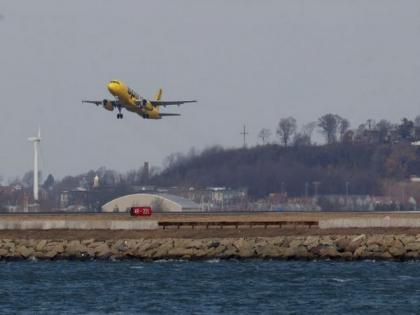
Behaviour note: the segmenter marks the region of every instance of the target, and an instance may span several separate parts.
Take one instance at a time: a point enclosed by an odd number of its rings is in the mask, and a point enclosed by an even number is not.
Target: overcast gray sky
[[[44,174],[51,172],[57,177],[79,173],[102,166],[122,171],[140,167],[146,159],[154,165],[161,165],[164,158],[172,152],[186,152],[193,146],[200,149],[217,144],[232,147],[241,145],[240,131],[244,122],[250,131],[248,142],[255,145],[258,131],[264,127],[273,130],[281,117],[293,116],[302,124],[315,120],[324,113],[332,112],[348,118],[354,127],[368,118],[398,120],[402,117],[414,118],[420,111],[420,1],[371,0],[209,1],[44,1],[0,1],[0,85],[2,110],[0,116],[0,174],[6,177],[19,176],[32,168],[32,147],[26,137],[36,135],[37,125],[41,126],[43,135],[42,152]],[[112,79],[121,79],[144,97],[151,97],[160,86],[164,91],[164,99],[197,99],[200,103],[165,109],[169,112],[180,112],[183,116],[155,121],[126,113],[123,120],[117,120],[115,114],[88,104],[82,104],[80,99],[97,99],[110,98],[105,84]]]

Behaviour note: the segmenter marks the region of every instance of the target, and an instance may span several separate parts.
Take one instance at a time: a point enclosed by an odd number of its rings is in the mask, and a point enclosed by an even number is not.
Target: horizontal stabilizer
[[[169,116],[180,116],[180,114],[174,113],[160,113],[159,115],[160,117]]]

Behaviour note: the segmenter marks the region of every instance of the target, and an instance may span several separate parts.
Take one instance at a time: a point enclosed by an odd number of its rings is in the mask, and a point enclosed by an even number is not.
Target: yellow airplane
[[[91,103],[98,106],[102,105],[106,109],[110,111],[116,109],[118,110],[117,119],[122,119],[124,115],[120,112],[124,108],[131,112],[137,113],[145,119],[160,119],[166,116],[180,116],[180,114],[170,113],[161,113],[160,108],[161,106],[165,107],[169,105],[180,105],[186,103],[196,102],[196,100],[186,101],[161,101],[162,89],[158,90],[154,98],[156,100],[148,100],[140,96],[121,81],[117,80],[113,80],[108,83],[107,87],[109,91],[115,98],[115,100],[109,100],[105,99],[101,101],[82,100],[82,103]]]

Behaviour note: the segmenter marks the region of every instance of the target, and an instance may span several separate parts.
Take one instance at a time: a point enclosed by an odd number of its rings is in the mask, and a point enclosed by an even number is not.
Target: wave
[[[332,278],[331,280],[336,282],[343,283],[348,282],[353,280],[351,279],[346,279],[336,278]]]
[[[158,263],[162,263],[177,262],[187,262],[187,260],[181,259],[157,259],[159,260],[155,260],[152,262]]]

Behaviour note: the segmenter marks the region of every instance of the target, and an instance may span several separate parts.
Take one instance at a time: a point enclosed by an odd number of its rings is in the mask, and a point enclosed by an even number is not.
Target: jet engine
[[[110,111],[113,111],[114,109],[112,102],[108,100],[104,99],[103,102],[103,106],[106,110]]]
[[[159,119],[161,118],[158,112],[156,111],[150,111],[141,115],[143,116],[142,117],[146,119]]]

